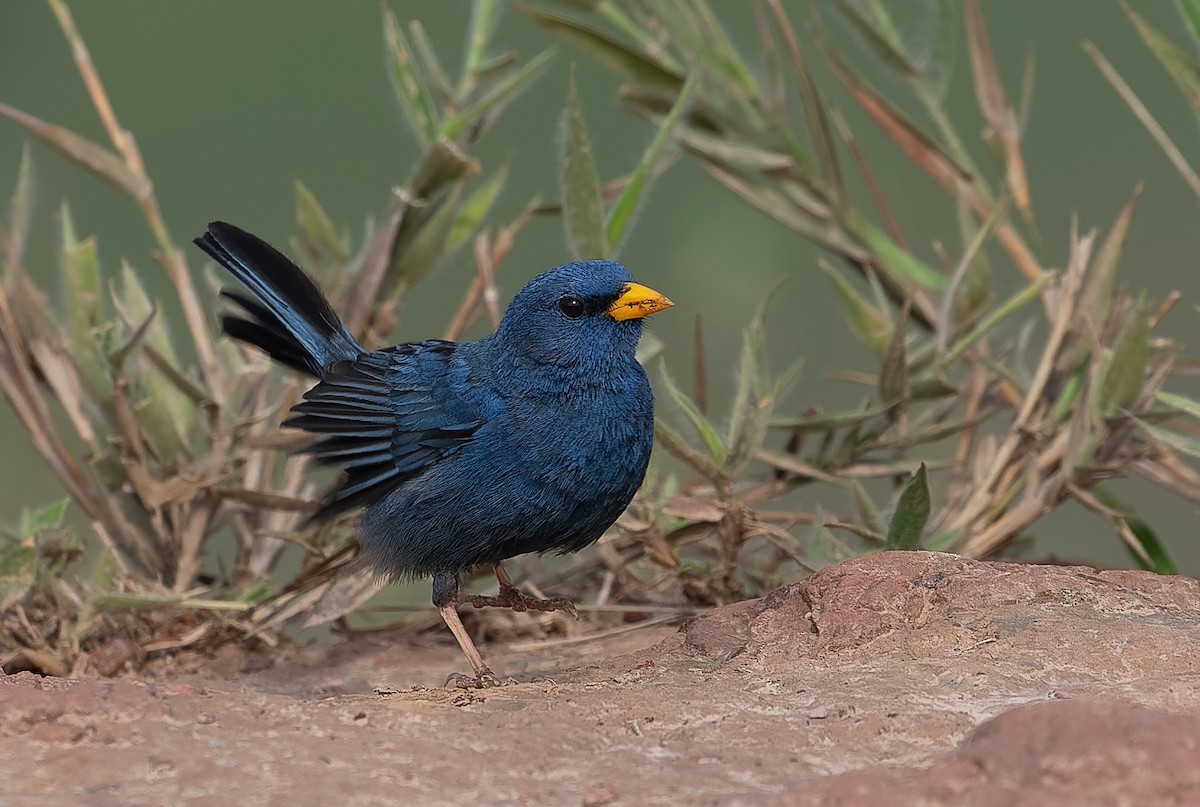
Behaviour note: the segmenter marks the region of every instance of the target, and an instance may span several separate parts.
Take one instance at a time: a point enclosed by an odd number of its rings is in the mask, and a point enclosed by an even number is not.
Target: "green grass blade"
[[[564,115],[564,132],[560,179],[563,215],[568,237],[574,256],[581,259],[603,258],[608,255],[603,208],[597,171],[572,68],[569,81],[568,100]]]
[[[1138,398],[1145,381],[1145,375],[1150,353],[1148,316],[1144,295],[1139,300],[1132,317],[1120,333],[1100,389],[1100,406],[1104,415],[1111,415],[1130,405]]]
[[[1200,419],[1200,402],[1188,397],[1164,391],[1160,391],[1155,397],[1160,403],[1189,415],[1194,418]]]
[[[726,458],[726,448],[719,434],[707,417],[699,410],[688,396],[679,389],[668,372],[664,363],[660,376],[669,396],[677,406],[685,415],[703,442],[708,453],[709,458],[715,466],[720,467]]]
[[[726,442],[728,448],[725,469],[730,479],[739,479],[763,445],[768,427],[768,422],[777,401],[778,385],[772,381],[766,354],[766,314],[771,300],[782,285],[782,280],[772,285],[760,301],[744,333]]]
[[[909,398],[909,380],[906,344],[906,328],[909,315],[910,305],[906,304],[900,314],[891,340],[882,362],[879,377],[879,391],[881,402],[890,406],[889,417],[895,419],[896,414]]]
[[[795,32],[779,0],[768,0],[775,22],[792,62],[809,135],[821,174],[823,191],[834,209],[840,211],[845,209],[848,201],[834,137],[825,103],[797,40]]]
[[[605,33],[571,17],[524,3],[519,2],[515,4],[517,10],[557,36],[578,46],[590,54],[601,64],[625,77],[677,92],[684,83],[683,76],[650,56],[634,49]]]
[[[296,224],[302,244],[308,253],[317,256],[326,255],[338,262],[344,262],[347,257],[346,245],[338,234],[332,221],[310,189],[297,179],[295,183],[296,209]]]
[[[823,259],[818,259],[818,266],[829,279],[833,286],[849,325],[856,338],[876,355],[881,358],[885,355],[892,338],[893,328],[892,321],[885,311],[872,305],[854,286],[845,276]]]
[[[1188,54],[1140,16],[1126,3],[1122,2],[1121,7],[1133,24],[1140,36],[1192,105],[1194,112],[1200,113],[1200,68]]]
[[[867,17],[852,0],[836,0],[837,8],[875,54],[879,58],[902,77],[910,79],[918,76],[920,72],[904,51],[900,44],[889,37],[875,22]]]
[[[1176,4],[1187,26],[1188,31],[1192,38],[1194,47],[1200,48],[1200,0],[1176,0]]]
[[[1135,209],[1142,190],[1142,183],[1139,182],[1130,198],[1118,215],[1087,273],[1079,307],[1082,314],[1090,320],[1091,326],[1097,333],[1101,329],[1109,312],[1116,281],[1116,273]]]
[[[1200,439],[1183,435],[1161,427],[1155,426],[1135,418],[1135,422],[1150,436],[1175,450],[1193,457],[1200,457]]]
[[[436,139],[440,124],[440,115],[420,69],[413,58],[411,49],[396,18],[388,6],[383,5],[383,15],[385,42],[388,58],[389,73],[396,96],[407,119],[423,146],[427,146]]]
[[[787,429],[806,432],[811,431],[833,429],[856,425],[878,416],[886,414],[888,408],[885,404],[860,410],[808,417],[788,419],[779,419],[772,422],[772,428]]]
[[[992,311],[973,329],[955,344],[946,354],[939,364],[944,367],[964,354],[969,348],[994,329],[998,324],[1037,297],[1047,282],[1056,275],[1052,272],[1047,272],[1036,281],[1028,285]]]
[[[557,50],[552,47],[540,53],[519,69],[492,85],[480,98],[457,114],[445,120],[440,131],[443,137],[453,140],[466,128],[503,105],[511,101],[537,78]]]
[[[890,522],[886,539],[886,547],[890,550],[911,550],[919,547],[921,537],[931,511],[931,496],[928,484],[926,467],[923,462],[905,487],[898,501],[896,510]]]
[[[488,214],[507,181],[509,168],[507,162],[501,169],[492,174],[465,201],[451,229],[446,248],[452,252],[460,248],[475,231]]]
[[[927,290],[943,291],[949,283],[946,277],[896,244],[888,235],[861,217],[855,216],[853,220],[854,228],[878,260],[881,266],[902,282],[907,281],[916,283]]]
[[[650,146],[630,177],[629,181],[609,211],[605,225],[605,241],[610,255],[615,253],[625,238],[636,211],[654,177],[657,168],[680,120],[690,101],[696,82],[694,74],[684,84],[667,116],[660,126]]]
[[[460,101],[464,100],[474,87],[486,58],[486,51],[497,16],[497,0],[474,0],[469,19],[463,67],[458,89],[458,96]]]
[[[447,251],[447,244],[451,230],[458,218],[465,182],[459,180],[451,189],[445,198],[427,218],[396,265],[389,297],[399,295],[429,274],[438,264]]]
[[[13,193],[10,199],[8,225],[0,234],[0,246],[8,263],[7,272],[15,271],[22,260],[30,229],[34,204],[35,180],[33,161],[29,142],[24,142]]]
[[[100,271],[95,241],[90,237],[81,241],[77,239],[69,208],[64,201],[60,208],[64,288],[70,338],[77,356],[83,361],[83,357],[91,352],[93,343],[93,330],[99,326],[101,315],[100,305],[101,291]]]
[[[718,465],[711,460],[706,454],[694,448],[670,425],[662,417],[656,417],[655,422],[655,440],[670,453],[688,465],[699,474],[712,481],[717,482],[724,479],[723,473]]]
[[[437,55],[436,51],[423,26],[419,20],[414,20],[409,23],[409,28],[414,48],[420,60],[423,69],[436,91],[444,101],[456,98],[456,90]]]

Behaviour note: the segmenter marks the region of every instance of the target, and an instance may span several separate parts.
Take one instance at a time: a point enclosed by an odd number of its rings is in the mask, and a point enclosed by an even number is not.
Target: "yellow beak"
[[[662,310],[668,309],[674,305],[668,298],[656,291],[645,286],[635,283],[626,283],[623,288],[620,295],[610,306],[607,310],[608,315],[618,321],[642,318]]]

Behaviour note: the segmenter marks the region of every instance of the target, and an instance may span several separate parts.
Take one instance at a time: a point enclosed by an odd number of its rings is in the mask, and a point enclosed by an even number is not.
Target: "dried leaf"
[[[966,0],[965,11],[968,45],[975,82],[976,95],[982,113],[1003,146],[1006,181],[1014,202],[1019,210],[1028,214],[1031,204],[1025,167],[1020,148],[1020,131],[1015,113],[1008,103],[996,66],[982,13],[976,0]]]
[[[719,162],[697,154],[701,166],[715,179],[760,211],[825,248],[854,261],[868,261],[871,256],[862,246],[846,235],[843,229],[826,215],[816,216],[806,209],[799,207],[773,187],[740,174]],[[785,191],[789,189],[789,183],[779,183]]]
[[[152,190],[149,180],[135,173],[113,152],[64,128],[47,122],[0,102],[0,116],[6,117],[20,125],[28,132],[94,174],[121,190],[135,200],[148,198]]]
[[[337,619],[353,611],[368,601],[372,596],[389,583],[388,579],[370,567],[350,566],[344,568],[322,592],[305,617],[301,628],[315,627]]]
[[[842,210],[847,204],[846,189],[842,175],[834,136],[831,128],[827,109],[800,48],[793,29],[779,0],[768,0],[780,34],[792,61],[809,134],[821,173],[822,181],[822,190],[835,210]]]
[[[1083,48],[1106,79],[1146,129],[1165,154],[1176,170],[1194,192],[1200,197],[1200,177],[1188,162],[1184,155],[1138,96],[1112,65],[1091,42],[1084,41]]]
[[[14,273],[20,269],[24,254],[31,222],[34,204],[35,182],[34,169],[31,150],[28,141],[23,145],[16,181],[9,208],[9,220],[6,228],[0,231],[0,247],[3,251],[6,263],[7,281],[11,281]]]
[[[823,49],[830,68],[863,109],[908,158],[945,188],[956,188],[961,181],[970,181],[970,175],[907,118],[900,110],[866,82],[827,44]]]

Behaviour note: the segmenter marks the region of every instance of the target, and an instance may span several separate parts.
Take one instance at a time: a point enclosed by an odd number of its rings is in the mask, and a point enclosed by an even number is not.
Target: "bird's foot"
[[[502,686],[506,682],[502,682],[488,667],[484,666],[476,675],[471,676],[460,673],[452,673],[446,678],[445,688],[462,689],[482,689]]]
[[[577,619],[579,615],[575,605],[569,598],[537,598],[529,596],[515,586],[501,584],[497,596],[475,595],[470,596],[465,600],[476,608],[494,607],[507,608],[519,612],[532,610],[545,612],[566,611]]]

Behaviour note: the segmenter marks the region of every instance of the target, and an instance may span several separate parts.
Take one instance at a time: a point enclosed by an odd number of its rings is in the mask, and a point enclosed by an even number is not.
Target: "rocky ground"
[[[491,691],[455,691],[438,686],[446,672],[463,666],[454,646],[414,647],[377,636],[350,644],[309,646],[255,672],[244,653],[217,657],[200,676],[81,681],[0,674],[0,804],[471,805],[1121,805],[1200,805],[1200,582],[1143,573],[975,562],[944,554],[883,553],[841,564],[757,600],[715,610],[681,628],[659,627],[532,654],[485,648],[493,667],[517,682]]]

